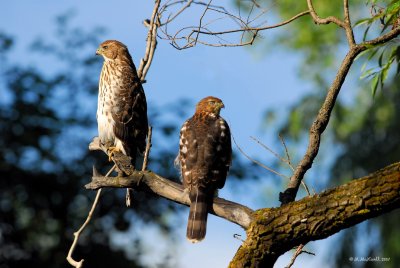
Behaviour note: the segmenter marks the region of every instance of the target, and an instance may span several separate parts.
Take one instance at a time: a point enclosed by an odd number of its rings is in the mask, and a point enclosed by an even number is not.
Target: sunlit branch
[[[104,177],[95,172],[92,179],[92,182],[84,186],[88,189],[96,190],[103,187],[122,188],[133,188],[139,190],[147,191],[181,204],[189,206],[190,204],[190,200],[186,191],[185,192],[182,185],[169,180],[151,171],[137,171],[131,168],[130,172],[125,172],[131,174],[126,177]],[[253,211],[249,208],[239,204],[220,198],[214,198],[213,206],[210,211],[211,213],[235,223],[247,229],[252,219],[252,215]],[[120,160],[125,161],[129,161],[128,157],[119,152],[115,152],[113,159],[117,166],[117,167],[121,166]],[[105,148],[98,143],[98,138],[95,138],[90,145],[90,150],[105,150]]]
[[[148,29],[148,34],[147,38],[145,55],[144,56],[141,60],[138,70],[138,75],[141,81],[145,83],[145,78],[150,67],[153,59],[154,54],[157,44],[157,30],[159,26],[159,22],[158,11],[160,4],[161,0],[156,0],[155,3],[150,21],[149,22]]]
[[[334,23],[343,28],[347,27],[346,26],[344,22],[337,18],[333,16],[330,16],[326,18],[322,18],[318,16],[315,10],[313,5],[312,0],[307,0],[307,4],[310,12],[310,14],[313,19],[315,23],[320,24],[325,24]]]

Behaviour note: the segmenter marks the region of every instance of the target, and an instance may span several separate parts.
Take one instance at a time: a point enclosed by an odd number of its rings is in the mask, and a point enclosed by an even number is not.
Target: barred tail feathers
[[[195,243],[202,241],[205,237],[206,233],[207,222],[208,212],[208,206],[209,202],[208,201],[207,194],[197,188],[193,189],[189,195],[191,202],[187,228],[187,238],[190,242]]]

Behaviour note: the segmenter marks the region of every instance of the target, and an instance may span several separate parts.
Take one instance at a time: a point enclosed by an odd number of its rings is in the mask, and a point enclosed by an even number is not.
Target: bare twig
[[[242,242],[244,242],[246,241],[242,239],[240,234],[234,234],[233,237],[238,240]]]
[[[200,31],[200,33],[210,35],[220,35],[234,33],[240,32],[255,31],[261,31],[280,27],[290,23],[291,22],[301,17],[310,13],[309,9],[300,13],[294,16],[289,19],[284,21],[277,24],[267,26],[259,27],[249,27],[237,29],[223,31],[215,32],[212,31],[208,32]],[[195,32],[198,30],[192,30]]]
[[[169,40],[174,47],[179,50],[193,47],[197,44],[201,44],[214,47],[233,47],[244,46],[253,44],[260,31],[280,27],[289,23],[311,12],[309,10],[301,12],[289,19],[274,25],[265,25],[264,21],[261,26],[255,26],[255,20],[257,20],[268,11],[261,8],[261,6],[256,3],[252,3],[246,17],[242,18],[241,10],[239,7],[239,14],[235,15],[224,8],[219,6],[212,5],[212,0],[207,1],[207,3],[194,1],[177,1],[165,4],[160,10],[163,12],[170,6],[177,4],[184,4],[175,14],[170,16],[165,22],[159,24],[166,27],[162,32],[164,36],[159,38]],[[203,5],[205,7],[200,16],[198,25],[194,26],[180,28],[174,35],[168,34],[167,25],[174,20],[177,16],[182,14],[188,7],[195,5]],[[215,14],[219,13],[227,18],[229,18],[240,26],[236,29],[217,31],[212,29],[211,25],[213,21],[206,23],[204,22],[205,16],[209,11]],[[234,34],[240,32],[239,41],[230,42],[222,40],[220,36]],[[200,38],[202,35],[209,36],[220,39],[220,41],[214,42],[210,42]],[[255,14],[253,18],[251,18],[252,14],[256,8],[260,10],[259,14]],[[245,33],[249,33],[250,35],[248,39],[244,40]],[[183,46],[177,43],[184,42]],[[223,18],[214,19],[214,22],[218,20]]]
[[[198,40],[200,30],[202,27],[202,22],[205,15],[208,10],[210,5],[212,1],[213,0],[209,0],[209,1],[203,13],[200,18],[199,23],[198,29],[199,29],[195,39],[194,45],[196,45]]]
[[[83,264],[84,260],[85,259],[81,259],[79,262],[73,259],[72,255],[75,249],[80,236],[80,235],[89,223],[91,219],[100,197],[102,189],[98,189],[93,203],[91,208],[85,221],[79,229],[75,232],[74,233],[74,239],[72,244],[70,248],[66,259],[71,265],[77,268],[81,268]],[[105,176],[106,177],[107,177],[113,172],[116,167],[116,165],[114,165],[108,172]]]
[[[289,165],[292,169],[294,172],[294,168],[291,162],[290,153],[289,155],[288,149],[286,145],[286,143],[284,139],[280,133],[279,136],[279,137],[282,144],[285,150],[286,158]]]
[[[305,245],[303,244],[302,244],[298,246],[293,256],[292,257],[290,263],[284,268],[291,268],[294,263],[296,259],[301,253],[305,253],[307,254],[314,255],[315,257],[315,253],[303,250],[301,249],[303,249]]]
[[[190,7],[190,6],[193,2],[193,0],[189,0],[184,6],[173,15],[168,18],[166,22],[160,23],[160,26],[163,26],[167,24],[172,22],[175,19],[188,8]],[[162,13],[168,6],[167,4],[161,8],[160,13]]]
[[[283,145],[284,146],[287,158],[288,159],[286,159],[282,157],[267,146],[260,141],[254,137],[250,137],[265,149],[269,151],[271,153],[278,159],[282,162],[286,163],[292,170],[293,172],[294,170],[294,168],[290,161],[290,157],[285,143],[280,134],[279,136]],[[301,182],[304,188],[308,195],[309,197],[311,194],[308,187],[304,181],[302,180]],[[287,176],[286,178],[288,178]]]
[[[148,128],[147,141],[143,158],[142,169],[140,170],[145,171],[147,168],[149,153],[151,146],[151,142],[152,128],[150,125]],[[128,188],[127,189],[126,202],[126,206],[129,207],[131,207],[132,202],[133,190],[134,189]],[[118,157],[113,156],[113,161],[114,161],[116,165],[120,166],[120,162],[118,161],[125,161],[121,159],[118,159]],[[130,176],[131,172],[132,171],[125,173]],[[125,169],[124,169],[125,171],[127,170]]]
[[[148,29],[149,27],[146,45],[146,49],[144,57],[141,60],[138,70],[138,75],[141,81],[145,83],[145,78],[150,67],[153,59],[154,54],[157,44],[157,30],[159,26],[159,22],[158,11],[160,4],[161,0],[156,0],[154,6],[153,11],[149,24]]]
[[[147,168],[148,160],[150,149],[152,145],[151,143],[152,135],[152,127],[150,126],[148,127],[147,142],[146,147],[144,155],[144,159],[142,167],[142,171],[145,171]]]
[[[282,162],[286,163],[292,170],[293,171],[294,171],[294,167],[291,165],[289,160],[287,160],[291,158],[286,159],[282,157],[277,153],[267,146],[260,141],[256,138],[252,136],[249,137],[252,139],[265,149],[269,151],[272,154],[278,159]]]
[[[242,149],[237,143],[233,135],[232,134],[232,138],[235,144],[241,153],[247,158],[251,161],[267,170],[281,177],[288,179],[288,177],[286,175],[282,174],[267,166],[256,160],[252,158],[242,150]]]

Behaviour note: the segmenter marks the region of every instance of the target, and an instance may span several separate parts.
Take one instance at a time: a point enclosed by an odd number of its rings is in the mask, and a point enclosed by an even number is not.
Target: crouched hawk
[[[212,205],[212,201],[216,191],[224,186],[231,162],[232,155],[230,130],[228,125],[224,119],[220,116],[220,110],[225,107],[220,99],[213,97],[206,97],[197,104],[195,114],[183,124],[180,133],[180,140],[178,160],[180,165],[184,188],[188,191],[191,202],[187,228],[187,236],[188,240],[194,243],[198,242],[204,239],[206,232],[208,210]]]
[[[148,128],[147,109],[146,97],[140,80],[137,74],[135,66],[126,46],[120,42],[115,40],[107,40],[100,45],[96,52],[97,55],[102,55],[104,59],[103,67],[101,71],[99,83],[98,106],[97,110],[98,132],[101,143],[107,147],[110,155],[115,151],[119,151],[132,158],[133,167],[137,157],[144,152],[146,144],[146,137]],[[126,204],[130,207],[130,193],[131,189],[127,189],[127,195]]]

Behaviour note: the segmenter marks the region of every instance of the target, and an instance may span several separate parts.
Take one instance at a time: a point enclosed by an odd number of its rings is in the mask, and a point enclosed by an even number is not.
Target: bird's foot
[[[120,152],[120,150],[116,147],[112,146],[107,149],[107,155],[109,156],[109,160],[111,163],[112,159],[112,158],[115,152]]]

